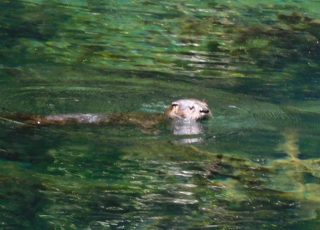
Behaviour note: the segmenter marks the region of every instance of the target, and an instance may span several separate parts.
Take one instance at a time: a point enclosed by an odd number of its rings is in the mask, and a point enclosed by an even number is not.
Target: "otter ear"
[[[209,107],[207,100],[203,99],[202,102],[203,103],[207,106],[205,107]]]
[[[178,106],[178,103],[177,102],[173,102],[172,101],[171,106],[174,106],[172,107]]]

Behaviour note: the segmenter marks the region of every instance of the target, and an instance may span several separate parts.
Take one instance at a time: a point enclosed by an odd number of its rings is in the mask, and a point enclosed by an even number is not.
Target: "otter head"
[[[172,102],[171,106],[167,109],[165,113],[169,118],[174,119],[181,119],[185,120],[196,121],[209,118],[212,116],[210,109],[208,107],[207,103],[204,102],[199,100],[193,99],[182,99]]]

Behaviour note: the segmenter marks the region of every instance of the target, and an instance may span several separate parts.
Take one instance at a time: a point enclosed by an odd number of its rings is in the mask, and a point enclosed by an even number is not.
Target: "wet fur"
[[[150,129],[161,123],[163,123],[166,119],[196,121],[211,117],[211,112],[205,102],[194,99],[180,99],[182,100],[175,101],[167,108],[164,114],[151,114],[141,113],[119,114],[72,114],[50,115],[46,116],[14,114],[9,116],[4,116],[1,118],[9,119],[13,121],[18,121],[24,124],[35,126],[58,125],[87,124],[95,124],[99,125],[104,124],[133,125],[141,127],[145,129]]]

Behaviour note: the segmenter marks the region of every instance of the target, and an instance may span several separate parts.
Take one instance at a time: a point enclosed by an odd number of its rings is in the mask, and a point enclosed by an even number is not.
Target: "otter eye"
[[[171,106],[174,107],[179,105],[176,103],[172,103]]]
[[[189,106],[189,109],[192,110],[194,109],[194,106]]]

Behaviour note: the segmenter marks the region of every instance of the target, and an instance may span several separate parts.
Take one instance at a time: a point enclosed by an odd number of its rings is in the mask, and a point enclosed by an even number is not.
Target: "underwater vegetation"
[[[147,72],[155,73],[166,78],[174,78],[173,74],[179,74],[187,81],[192,81],[195,75],[207,83],[228,90],[230,84],[232,89],[254,94],[259,93],[279,100],[284,97],[295,98],[317,98],[319,65],[319,19],[313,14],[307,15],[302,8],[295,5],[261,4],[239,6],[238,8],[218,2],[214,4],[205,1],[199,6],[192,4],[154,4],[147,1],[148,9],[145,13],[137,7],[144,2],[122,4],[114,1],[102,2],[91,1],[74,3],[74,5],[62,4],[56,1],[31,2],[27,1],[3,1],[0,6],[5,11],[1,16],[1,63],[14,67],[41,62],[53,63],[61,65],[74,65],[103,70],[137,71],[137,75]],[[246,85],[256,85],[249,89]],[[215,80],[223,77],[225,81]]]
[[[122,134],[115,136],[106,135],[114,132],[114,130],[96,132],[93,128],[75,127],[61,130],[39,130],[35,132],[31,130],[15,132],[16,138],[21,139],[9,147],[17,151],[22,142],[27,140],[35,146],[36,141],[45,147],[36,150],[42,153],[32,157],[34,150],[25,148],[23,157],[21,149],[20,158],[8,153],[7,160],[2,162],[1,172],[2,198],[1,215],[2,226],[23,227],[37,226],[49,228],[57,226],[68,228],[91,227],[123,227],[127,228],[140,227],[165,227],[169,224],[178,227],[187,227],[216,226],[230,228],[237,226],[246,229],[246,224],[250,223],[250,228],[261,227],[265,228],[287,226],[316,218],[320,201],[318,197],[320,171],[318,159],[299,159],[298,134],[291,130],[284,134],[283,142],[278,146],[288,155],[282,159],[261,163],[227,153],[217,153],[205,151],[195,146],[185,146],[151,139],[139,144],[134,136],[124,140]],[[11,215],[19,216],[17,221],[12,221]],[[123,128],[122,132],[127,133],[130,128]],[[50,139],[55,139],[54,145]],[[277,218],[281,214],[281,221]]]

